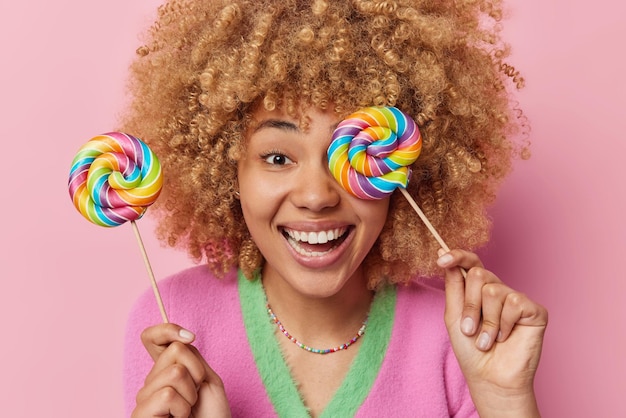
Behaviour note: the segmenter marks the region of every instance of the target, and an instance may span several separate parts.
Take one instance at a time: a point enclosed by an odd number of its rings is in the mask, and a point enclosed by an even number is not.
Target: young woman
[[[144,139],[161,158],[166,178],[158,206],[162,236],[170,245],[183,246],[202,264],[166,279],[159,284],[171,322],[160,326],[157,306],[148,294],[137,303],[129,321],[126,357],[127,406],[133,417],[298,416],[539,416],[533,385],[547,319],[546,309],[509,287],[483,266],[471,249],[486,242],[489,225],[485,211],[513,159],[524,147],[513,142],[513,134],[525,121],[511,102],[508,86],[522,83],[515,70],[504,62],[507,52],[496,31],[502,12],[499,1],[242,1],[190,0],[165,3],[133,68],[132,101],[123,123],[124,130]],[[407,188],[442,235],[455,250],[443,251],[399,192],[380,200],[361,200],[342,188],[329,172],[327,152],[334,129],[350,113],[365,106],[395,106],[415,119],[423,135],[423,148]],[[423,285],[418,278],[436,275],[445,277],[445,292]]]

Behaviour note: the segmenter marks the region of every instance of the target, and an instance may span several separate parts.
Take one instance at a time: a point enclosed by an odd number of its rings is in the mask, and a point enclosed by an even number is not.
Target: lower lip
[[[315,269],[326,268],[334,264],[341,258],[350,242],[353,240],[353,231],[351,228],[348,232],[343,242],[325,254],[317,256],[308,256],[298,253],[289,243],[285,238],[285,244],[294,259],[301,265],[305,267]]]

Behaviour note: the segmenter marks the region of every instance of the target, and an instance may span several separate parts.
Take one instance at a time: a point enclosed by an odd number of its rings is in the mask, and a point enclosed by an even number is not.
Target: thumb
[[[163,351],[173,342],[179,342],[185,344],[189,344],[193,342],[196,336],[190,331],[178,325],[171,323],[165,323],[150,327],[144,330],[141,335],[141,339],[144,346],[154,361],[158,358]]]

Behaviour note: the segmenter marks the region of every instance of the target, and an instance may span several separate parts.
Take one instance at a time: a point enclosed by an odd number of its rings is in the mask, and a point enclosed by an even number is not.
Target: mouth
[[[320,257],[329,253],[339,246],[345,240],[351,228],[343,227],[320,231],[300,231],[287,228],[283,228],[282,232],[290,246],[300,255],[308,257]]]

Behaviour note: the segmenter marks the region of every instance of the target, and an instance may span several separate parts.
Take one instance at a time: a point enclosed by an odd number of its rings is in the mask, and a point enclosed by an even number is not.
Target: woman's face
[[[335,295],[349,282],[361,286],[366,285],[361,264],[383,228],[389,207],[389,199],[366,201],[352,196],[335,181],[328,168],[327,151],[333,131],[339,121],[333,112],[323,112],[316,108],[302,108],[302,118],[290,117],[280,109],[269,112],[261,108],[253,113],[254,122],[246,135],[247,147],[246,155],[238,163],[238,174],[241,205],[248,229],[266,261],[263,273],[264,281],[285,285],[302,295],[312,297],[327,297]],[[306,121],[306,127],[301,127],[300,120]]]

